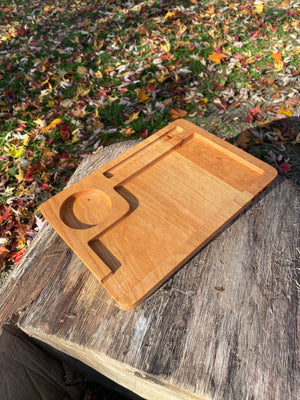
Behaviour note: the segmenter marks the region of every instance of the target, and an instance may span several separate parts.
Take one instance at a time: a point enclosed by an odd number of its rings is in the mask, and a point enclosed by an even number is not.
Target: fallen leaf
[[[148,129],[143,128],[141,132],[139,134],[140,137],[145,138],[148,136]]]
[[[259,113],[260,109],[259,105],[258,107],[256,107],[252,108],[250,112],[252,113],[250,114],[257,115]]]
[[[300,131],[296,137],[295,142],[294,140],[293,144],[300,144]]]
[[[276,112],[279,114],[283,114],[287,116],[291,116],[293,115],[290,109],[285,107],[282,105],[280,109]]]
[[[49,131],[50,130],[54,130],[58,124],[60,124],[64,121],[60,119],[54,119],[50,124],[45,127],[41,129],[41,132],[45,133]]]
[[[1,225],[11,214],[11,206],[7,207],[4,207],[4,211],[2,213],[0,210],[0,219]]]
[[[12,144],[10,149],[8,150],[8,154],[15,159],[17,159],[21,157],[23,153],[24,148],[25,147],[21,146],[19,148],[13,144]]]
[[[6,247],[1,246],[0,249],[0,270],[3,266],[4,261],[7,259],[7,258],[10,252],[9,251]]]
[[[65,108],[69,108],[73,106],[73,100],[69,99],[65,99],[61,101],[60,104],[61,106]]]
[[[291,106],[298,105],[300,104],[300,96],[295,96],[297,97],[293,97],[286,100],[285,103],[286,107],[289,107],[291,104]]]
[[[222,110],[226,110],[228,107],[228,106],[225,101],[220,99],[221,98],[216,98],[213,102],[218,108]]]
[[[103,75],[101,71],[97,71],[95,72],[95,76],[98,80],[99,79],[103,78]]]
[[[270,78],[266,77],[268,78],[260,79],[260,82],[263,86],[268,87],[272,86],[274,84],[275,80],[275,78]]]
[[[52,149],[46,148],[42,148],[43,156],[44,159],[51,158],[56,155],[55,154],[55,153],[50,150]]]
[[[164,19],[168,22],[173,20],[179,18],[179,17],[184,15],[183,12],[182,12],[178,10],[171,10],[173,11],[169,11],[165,14]]]
[[[141,112],[135,112],[137,113],[132,113],[129,118],[125,121],[126,125],[128,123],[130,123],[135,120],[138,119],[139,113]]]
[[[207,11],[207,14],[212,15],[215,13],[215,10],[213,5],[209,7]]]
[[[158,82],[162,83],[169,78],[169,73],[165,74],[165,71],[163,70],[159,71],[157,71],[156,74],[156,78]]]
[[[283,69],[284,65],[282,60],[282,56],[280,52],[281,51],[276,51],[278,52],[272,52],[272,56],[274,60],[274,66],[276,71],[281,71]]]
[[[23,255],[26,251],[24,248],[23,250],[21,250],[18,252],[13,254],[8,260],[10,261],[14,260],[14,263],[18,263],[21,259]]]
[[[277,128],[277,129],[272,130],[271,134],[272,136],[272,141],[274,137],[274,141],[275,139],[276,141],[280,139],[280,140],[284,142],[285,140],[283,136],[282,137],[282,132],[281,130]]]
[[[77,69],[77,72],[81,75],[85,75],[83,74],[87,73],[88,69],[87,68],[83,66],[79,66]]]
[[[140,27],[139,28],[139,32],[141,35],[145,35],[148,31],[148,28],[144,25]]]
[[[263,3],[259,1],[257,1],[254,5],[254,9],[255,13],[260,14],[263,12]]]
[[[35,231],[40,231],[46,222],[44,219],[44,221],[40,218],[36,216],[35,215],[35,220],[36,226]]]
[[[209,55],[208,59],[211,61],[212,61],[217,64],[220,64],[222,59],[226,58],[226,55],[223,54],[218,52],[213,52],[213,53]]]
[[[278,63],[282,61],[282,57],[280,51],[276,51],[278,52],[272,52],[272,56],[274,60],[275,63]]]
[[[282,163],[279,167],[286,175],[291,169],[291,168],[290,164],[286,163]]]
[[[68,124],[61,124],[60,127],[61,136],[64,142],[67,142],[69,140],[70,136],[70,125]]]
[[[170,43],[169,41],[166,41],[162,43],[161,46],[162,50],[167,53],[169,52],[171,48]]]
[[[245,150],[249,147],[251,140],[251,139],[253,135],[249,129],[242,131],[238,136],[235,142],[234,141],[234,145]]]
[[[281,6],[285,8],[289,7],[290,3],[289,5],[289,1],[282,1],[281,4]]]
[[[147,103],[149,102],[151,97],[151,93],[148,93],[145,88],[140,88],[142,89],[136,89],[137,96],[138,100],[138,103]]]
[[[172,119],[176,119],[185,117],[187,115],[187,111],[179,109],[171,109],[170,111],[171,117]]]
[[[18,180],[18,182],[24,181],[23,180],[24,178],[24,174],[20,164],[19,162],[18,167],[18,173],[13,176]]]
[[[44,124],[44,120],[43,120],[39,118],[38,118],[33,121],[36,125],[37,125],[42,127]]]
[[[130,136],[136,132],[131,128],[126,128],[128,129],[124,128],[126,129],[122,129],[122,134],[127,137]]]

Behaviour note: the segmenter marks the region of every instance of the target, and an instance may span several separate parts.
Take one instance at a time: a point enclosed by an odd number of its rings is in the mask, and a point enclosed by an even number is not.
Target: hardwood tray
[[[138,305],[164,282],[228,223],[238,214],[249,205],[252,200],[275,179],[277,173],[274,168],[191,123],[184,120],[177,120],[89,175],[42,204],[42,212],[48,221],[113,297],[122,308],[131,309]]]

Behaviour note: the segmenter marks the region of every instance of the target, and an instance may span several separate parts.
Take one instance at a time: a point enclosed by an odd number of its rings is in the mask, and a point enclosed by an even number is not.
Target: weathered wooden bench
[[[299,286],[297,275],[299,271],[299,190],[289,181],[279,177],[272,186],[232,223],[141,305],[130,311],[122,310],[49,225],[45,225],[18,266],[12,273],[0,292],[0,324],[9,323],[2,333],[15,329],[83,362],[114,381],[147,399],[251,399],[255,400],[300,399],[299,342],[299,331],[297,331]],[[113,144],[85,160],[72,178],[73,183],[131,147],[135,142]],[[1,398],[9,399],[2,390],[5,379],[5,368],[1,368]]]

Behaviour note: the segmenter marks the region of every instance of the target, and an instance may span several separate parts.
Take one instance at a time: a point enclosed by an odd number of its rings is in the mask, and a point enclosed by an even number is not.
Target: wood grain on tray
[[[42,209],[44,216],[108,291],[123,308],[129,309],[135,307],[164,282],[253,200],[256,196],[274,180],[277,174],[274,168],[191,123],[184,120],[177,120],[110,162],[66,189],[43,204]]]

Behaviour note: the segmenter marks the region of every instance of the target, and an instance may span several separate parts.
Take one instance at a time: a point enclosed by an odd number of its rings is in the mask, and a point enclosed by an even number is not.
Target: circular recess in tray
[[[73,194],[64,201],[61,207],[60,216],[64,223],[71,228],[78,229],[86,229],[101,223],[109,214],[112,207],[110,197],[105,193],[98,190],[84,190]]]

